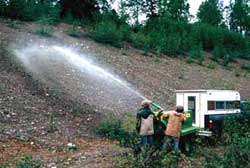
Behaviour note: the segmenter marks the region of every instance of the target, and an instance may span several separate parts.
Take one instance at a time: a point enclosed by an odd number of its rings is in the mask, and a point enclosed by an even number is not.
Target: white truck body
[[[207,120],[207,117],[212,116],[221,116],[234,113],[240,113],[240,93],[236,91],[230,90],[176,90],[176,105],[181,105],[183,106],[185,111],[189,110],[193,111],[193,126],[201,128],[205,128],[205,117]]]

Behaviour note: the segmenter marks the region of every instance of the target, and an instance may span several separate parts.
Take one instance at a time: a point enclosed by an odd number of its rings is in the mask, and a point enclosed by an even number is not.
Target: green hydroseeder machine
[[[193,145],[192,142],[192,137],[195,136],[195,135],[198,130],[198,128],[192,126],[192,111],[186,111],[184,112],[185,118],[185,120],[183,124],[182,125],[180,143],[180,147],[182,151],[186,152],[190,152]],[[164,137],[164,131],[166,128],[168,123],[168,119],[166,118],[161,118],[160,115],[164,110],[157,104],[153,102],[151,102],[151,109],[153,112],[155,116],[155,118],[159,118],[155,120],[154,121],[155,139],[157,144],[161,145],[162,141]]]

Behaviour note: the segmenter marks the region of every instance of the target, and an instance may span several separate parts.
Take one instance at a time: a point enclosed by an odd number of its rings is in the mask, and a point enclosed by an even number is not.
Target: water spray
[[[83,50],[81,54],[76,52],[69,48],[56,45],[48,46],[34,46],[36,45],[14,50],[17,57],[23,64],[27,71],[31,72],[34,76],[43,81],[47,82],[48,86],[59,87],[74,99],[93,105],[110,110],[116,109],[116,111],[134,111],[139,102],[146,99],[143,95],[138,92],[127,82],[96,64],[86,56],[91,56],[89,53],[85,54]]]
[[[98,74],[103,78],[110,79],[116,82],[120,85],[126,88],[137,95],[137,96],[143,98],[141,99],[146,99],[146,98],[136,91],[130,87],[128,86],[127,82],[123,81],[117,77],[100,67],[94,64],[90,61],[85,58],[80,56],[80,55],[75,53],[69,49],[62,47],[57,46],[53,46],[52,48],[61,53],[64,54],[69,62],[77,67],[82,71],[86,69],[89,71],[94,71]]]

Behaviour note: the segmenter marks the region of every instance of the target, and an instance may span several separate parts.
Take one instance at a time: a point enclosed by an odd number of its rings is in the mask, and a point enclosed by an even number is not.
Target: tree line
[[[196,16],[191,16],[189,12],[189,5],[188,0],[119,0],[119,10],[114,10],[111,5],[115,0],[41,0],[0,0],[0,16],[27,21],[36,21],[45,18],[52,23],[56,23],[70,17],[73,22],[78,22],[83,26],[87,26],[91,37],[97,41],[110,44],[117,47],[122,47],[124,42],[128,42],[135,47],[143,50],[146,56],[149,52],[161,57],[165,55],[176,57],[187,57],[189,62],[195,62],[202,64],[204,60],[204,50],[212,53],[212,59],[226,66],[237,58],[241,58],[250,59],[250,46],[249,48],[250,38],[250,2],[246,0],[231,0],[228,6],[224,7],[222,0],[206,0],[201,3]],[[143,16],[147,17],[146,21],[142,23],[139,19]],[[195,22],[190,21],[195,17],[197,18]]]

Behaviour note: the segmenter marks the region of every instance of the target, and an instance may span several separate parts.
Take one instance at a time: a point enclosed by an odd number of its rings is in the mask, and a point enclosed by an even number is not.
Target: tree
[[[222,22],[223,17],[223,13],[220,9],[218,0],[207,0],[203,2],[202,2],[198,10],[197,16],[200,22],[205,23],[207,23],[216,26],[220,25]]]
[[[145,14],[146,14],[148,18],[153,18],[157,17],[159,9],[159,6],[160,0],[144,0],[143,5],[143,12],[145,12]]]
[[[250,18],[249,11],[250,13],[249,3],[246,2],[248,1],[242,0],[235,0],[235,2],[234,3],[230,2],[229,9],[229,21],[230,29],[234,31],[238,32],[242,34],[250,35]]]
[[[139,25],[139,17],[141,13],[142,15],[143,9],[143,0],[125,0],[121,2],[121,7],[123,11],[130,11],[128,12],[130,16],[131,17],[135,20],[132,21],[134,21],[134,25],[137,26]]]
[[[161,15],[163,15],[170,18],[170,19],[178,21],[187,21],[189,16],[190,16],[189,11],[189,4],[187,0],[162,0],[160,4],[160,11]]]
[[[3,16],[4,14],[4,9],[6,8],[6,4],[5,0],[0,0],[0,16]]]
[[[192,46],[189,56],[189,59],[193,59],[198,61],[198,64],[202,65],[202,64],[205,59],[203,51],[202,44],[200,43],[197,45]]]
[[[69,0],[60,0],[59,2],[61,5],[62,10],[61,13],[61,17],[65,17],[69,11],[70,12],[71,12],[73,16],[80,18],[88,18],[92,17],[95,13],[98,13],[99,9],[98,2],[95,0],[73,0],[75,1]]]

